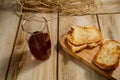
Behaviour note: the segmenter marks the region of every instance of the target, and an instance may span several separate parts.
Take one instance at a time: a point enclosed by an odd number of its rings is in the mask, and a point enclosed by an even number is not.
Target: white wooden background
[[[19,26],[20,22],[21,22],[21,18],[15,14],[15,10],[11,5],[15,4],[15,0],[0,0],[0,80],[109,80],[96,72],[85,65],[81,63],[69,55],[64,52],[60,47],[58,43],[62,35],[68,31],[70,25],[89,25],[89,24],[98,26],[100,29],[105,39],[114,39],[120,41],[119,35],[120,33],[120,27],[119,23],[120,19],[120,0],[101,0],[102,7],[101,9],[87,15],[73,16],[63,16],[61,15],[58,19],[58,14],[41,14],[37,13],[38,15],[42,15],[46,17],[49,21],[48,22],[51,37],[52,41],[52,54],[50,58],[50,59],[45,62],[41,63],[32,59],[31,56],[30,52],[26,44],[26,42],[24,38],[25,37],[23,31],[21,30],[21,26]],[[95,15],[90,15],[90,14],[94,14]],[[49,20],[52,19],[54,19],[53,20]],[[57,18],[55,19],[52,18]]]

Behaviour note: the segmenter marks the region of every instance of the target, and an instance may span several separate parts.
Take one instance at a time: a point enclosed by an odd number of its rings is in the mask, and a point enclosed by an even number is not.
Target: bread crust
[[[96,43],[103,39],[101,32],[94,26],[86,26],[82,27],[78,26],[73,26],[71,30],[71,34],[68,35],[67,38],[71,43],[77,46],[84,44],[86,44],[87,42],[87,44],[95,42],[93,43]],[[90,37],[88,36],[94,36],[95,35],[97,36],[93,39],[89,39]],[[78,35],[77,40],[76,37],[73,36]],[[78,30],[78,34],[76,33]],[[80,30],[81,32],[82,33],[79,32]],[[93,35],[92,33],[93,31]],[[85,35],[84,36],[84,34],[85,34]],[[90,34],[92,35],[89,35]],[[83,36],[82,37],[82,35],[83,35]],[[80,36],[80,37],[79,38],[79,36]]]
[[[88,46],[88,48],[93,48],[99,45],[102,45],[102,42],[103,40],[100,41],[95,43],[94,41],[94,43],[90,43],[86,46]]]
[[[91,49],[97,46],[102,44],[102,41],[100,41],[96,43],[84,44],[77,46],[73,44],[67,39],[66,39],[68,47],[69,46],[73,53],[76,53],[86,48],[86,47],[90,49]]]
[[[108,66],[104,64],[100,63],[99,63],[94,60],[94,64],[100,68],[104,70],[108,70],[106,71],[111,70],[112,70],[116,69],[119,64],[119,61],[116,62],[116,64],[110,65]]]
[[[76,53],[87,47],[87,44],[83,44],[83,45],[76,46],[73,44],[68,40],[67,41],[67,45],[69,46],[73,53]]]
[[[103,38],[101,32],[94,26],[87,26],[83,27],[79,26],[74,26],[71,28],[72,29],[68,31],[66,39],[67,41],[67,45],[69,46],[73,53],[76,53],[82,50],[87,47],[88,48],[90,49],[95,47],[101,44],[103,40]],[[88,36],[91,37],[89,35],[90,31],[95,33],[94,34],[94,35],[91,36],[95,37],[94,36],[96,37],[90,40],[89,39],[88,37],[87,39],[86,35]],[[76,40],[72,39],[75,35]],[[81,34],[87,34],[84,36],[81,36]],[[76,36],[77,34],[77,38]]]
[[[93,63],[99,67],[100,68],[106,70],[112,70],[116,69],[119,64],[120,52],[120,43],[118,41],[112,40],[109,40],[105,41],[103,45],[102,45],[100,50],[95,56],[93,60]],[[103,53],[105,52],[105,50],[108,50],[106,48],[108,44],[111,43],[112,43],[112,42],[116,44],[118,44],[119,47],[118,52],[116,49],[115,52],[113,52],[110,54],[108,54],[108,56],[111,55],[114,55],[112,56],[116,55],[115,58],[115,62],[110,64],[105,63],[107,64],[105,64],[103,60],[103,62],[101,62],[99,61],[100,55],[101,53],[101,55],[106,53]],[[105,59],[107,57],[102,57],[100,58],[104,58],[105,61]],[[104,52],[103,52],[103,51],[104,47],[105,49]],[[114,51],[112,50],[114,49],[108,49],[110,50]],[[106,46],[106,47],[105,47],[105,46]]]

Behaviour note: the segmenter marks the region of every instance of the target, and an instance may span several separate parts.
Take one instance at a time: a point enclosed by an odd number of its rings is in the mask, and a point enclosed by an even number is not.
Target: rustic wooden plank
[[[120,0],[101,0],[102,6],[102,11],[101,9],[100,13],[120,13]],[[99,11],[98,12],[99,14]]]
[[[2,7],[3,0],[0,0],[0,7]]]
[[[120,36],[119,38],[120,31],[120,27],[119,23],[120,19],[120,14],[110,14],[108,15],[99,15],[98,18],[99,16],[101,30],[103,34],[105,40],[112,39],[119,41],[120,41]],[[119,73],[120,69],[120,60],[119,62],[119,67],[118,65],[117,69],[114,70],[112,74],[112,76],[116,78],[118,80],[120,80],[120,71]]]
[[[17,0],[0,0],[0,10],[3,10],[12,11],[15,10],[13,11],[17,10],[16,3]]]
[[[115,13],[120,13],[120,0],[95,0],[96,3],[98,8],[94,11],[92,12],[87,13],[89,14],[102,14]]]
[[[1,54],[0,59],[0,77],[1,75],[0,80],[5,80],[5,78],[6,74],[9,61],[13,46],[14,42],[17,29],[19,20],[19,17],[18,16],[13,13],[15,12],[12,12],[8,11],[10,12],[6,11],[0,11],[0,56]]]
[[[79,79],[84,80],[106,80],[108,79],[98,74],[88,67],[80,62],[74,58],[65,53],[64,51],[60,49],[59,52],[60,50],[59,55],[59,80],[81,80]],[[93,25],[98,26],[96,16],[94,15],[90,16],[90,15],[86,16],[79,16],[63,17],[64,16],[60,17],[60,23],[59,30],[60,28],[59,32],[60,38],[61,40],[62,35],[66,33],[70,28],[71,25],[83,25],[81,26],[88,25]]]
[[[1,9],[2,8],[6,8],[7,9],[9,5],[8,2],[9,4],[9,0],[3,0],[2,3]],[[12,1],[13,1],[14,0],[12,0]]]
[[[101,30],[103,34],[103,37],[106,39],[114,39],[119,41],[120,39],[119,35],[120,31],[119,20],[120,14],[109,14],[107,15],[100,15],[98,16],[99,18]]]
[[[7,80],[56,80],[56,57],[57,53],[56,50],[57,38],[56,40],[57,36],[57,19],[53,19],[53,18],[57,18],[57,15],[55,14],[41,14],[37,13],[37,15],[41,15],[47,18],[48,22],[48,24],[50,32],[51,39],[52,43],[52,47],[51,52],[52,54],[48,60],[44,62],[40,62],[32,58],[31,52],[29,50],[26,42],[25,35],[21,28],[22,27],[20,27],[17,37],[17,39],[14,50],[12,57],[12,58],[9,70]]]

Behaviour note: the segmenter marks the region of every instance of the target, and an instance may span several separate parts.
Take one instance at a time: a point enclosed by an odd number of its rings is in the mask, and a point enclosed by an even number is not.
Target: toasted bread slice
[[[101,41],[97,43],[84,44],[77,46],[73,44],[68,40],[67,41],[67,45],[69,46],[73,53],[76,53],[86,48],[87,47],[90,49],[95,47],[101,44],[103,42]]]
[[[87,44],[88,48],[93,48],[99,45],[101,45],[103,40],[102,40],[98,42],[95,42]]]
[[[73,45],[68,39],[67,42],[68,47],[69,46],[73,53],[76,53],[87,47],[87,44],[85,44],[77,46]]]
[[[106,42],[102,44],[104,45],[102,45],[100,50],[99,53],[97,53],[93,60],[93,61],[96,65],[102,69],[107,70],[113,70],[118,66],[119,62],[120,48],[120,43],[114,40],[106,40],[108,41],[104,41]]]
[[[92,26],[87,26],[83,27],[77,26],[72,26],[71,29],[71,34],[68,35],[67,38],[71,43],[75,45],[79,45],[91,43],[95,42],[95,43],[100,41],[102,38],[102,36],[100,32],[96,27]]]

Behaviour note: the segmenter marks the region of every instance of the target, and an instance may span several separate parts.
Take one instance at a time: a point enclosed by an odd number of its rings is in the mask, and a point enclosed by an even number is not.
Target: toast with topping
[[[96,65],[102,69],[107,70],[113,70],[117,68],[115,67],[117,67],[119,63],[120,51],[120,43],[114,40],[109,40],[105,41],[101,47],[100,51],[96,54],[93,60],[93,61]]]
[[[94,26],[83,26],[85,27],[77,26],[73,26],[72,25],[71,30],[70,32],[72,33],[68,34],[67,39],[73,44],[77,46],[79,45],[93,43],[93,42],[96,43],[100,41],[101,39],[102,41],[102,36],[100,31]]]
[[[93,48],[101,44],[103,40],[101,32],[94,26],[84,26],[86,27],[78,26],[72,26],[71,29],[67,34],[67,39],[66,37],[67,43],[67,44],[71,49],[73,52],[74,53],[76,53],[87,47],[89,48]]]

